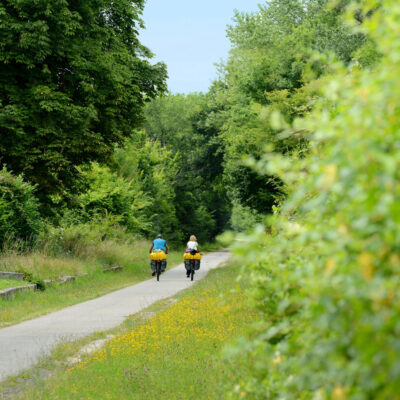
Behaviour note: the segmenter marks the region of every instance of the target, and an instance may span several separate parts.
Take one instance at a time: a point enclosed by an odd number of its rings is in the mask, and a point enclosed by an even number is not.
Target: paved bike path
[[[0,329],[0,381],[9,376],[15,375],[35,365],[41,356],[48,355],[57,344],[66,341],[72,341],[98,331],[110,329],[121,324],[125,318],[144,309],[156,301],[169,297],[184,289],[188,288],[192,283],[206,276],[209,271],[225,261],[230,257],[230,253],[221,251],[208,254],[202,257],[201,268],[195,275],[195,281],[191,282],[186,276],[183,264],[165,272],[160,278],[159,282],[154,278],[89,301],[71,306],[67,308],[6,328]]]

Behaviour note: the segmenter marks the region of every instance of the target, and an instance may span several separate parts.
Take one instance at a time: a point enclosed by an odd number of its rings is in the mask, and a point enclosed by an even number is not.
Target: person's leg
[[[190,262],[187,260],[185,260],[184,264],[186,271],[186,277],[189,277],[190,275]]]

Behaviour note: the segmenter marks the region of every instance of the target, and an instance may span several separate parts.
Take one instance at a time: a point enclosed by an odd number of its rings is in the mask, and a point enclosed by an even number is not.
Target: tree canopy
[[[23,173],[28,180],[38,185],[38,194],[44,202],[48,204],[50,195],[63,196],[70,191],[77,173],[76,166],[91,161],[105,161],[110,159],[115,144],[123,142],[143,120],[142,109],[144,103],[164,90],[166,73],[164,64],[151,65],[148,60],[152,53],[138,41],[138,29],[143,25],[140,17],[144,4],[144,0],[90,0],[86,1],[64,0],[5,0],[0,5],[0,161],[16,173]]]
[[[165,94],[166,67],[162,64],[150,64],[152,53],[139,42],[138,37],[144,1],[110,0],[90,0],[84,3],[70,0],[49,1],[8,0],[0,5],[0,162],[16,175],[20,174],[36,188],[35,195],[40,199],[42,216],[50,215],[54,224],[86,223],[110,217],[130,233],[147,236],[162,231],[178,242],[194,232],[201,241],[211,240],[227,228],[247,229],[275,210],[291,190],[281,175],[254,170],[254,165],[262,158],[266,148],[287,156],[306,157],[309,151],[309,132],[304,129],[288,129],[296,118],[308,115],[323,95],[320,89],[325,78],[332,74],[332,60],[340,60],[345,66],[355,62],[364,69],[376,61],[375,45],[364,32],[354,30],[342,19],[349,1],[343,0],[330,7],[326,0],[274,0],[262,3],[256,13],[237,13],[227,31],[232,46],[228,59],[220,65],[218,78],[205,94]],[[365,17],[357,9],[352,16],[353,23],[359,27]]]

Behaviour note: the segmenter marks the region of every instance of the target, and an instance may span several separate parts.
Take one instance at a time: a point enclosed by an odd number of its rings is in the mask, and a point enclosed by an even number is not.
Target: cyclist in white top
[[[193,255],[194,255],[200,252],[199,246],[197,240],[197,238],[193,235],[191,235],[188,244],[187,242],[187,247],[185,253],[190,253]],[[187,269],[186,272],[186,276],[189,277],[190,275],[190,269]],[[185,267],[186,269],[186,264]]]
[[[198,245],[197,238],[193,235],[191,235],[190,238],[189,242],[187,244],[187,248],[186,252],[190,252],[194,251],[196,252],[200,252],[199,246]]]

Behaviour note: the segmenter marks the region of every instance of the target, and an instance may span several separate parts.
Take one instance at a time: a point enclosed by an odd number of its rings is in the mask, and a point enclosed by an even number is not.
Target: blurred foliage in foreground
[[[253,371],[251,378],[244,377],[239,392],[252,399],[333,399],[337,400],[398,399],[400,391],[400,273],[400,187],[400,93],[398,89],[400,72],[400,5],[397,0],[367,1],[356,12],[367,17],[360,28],[374,40],[383,58],[375,68],[363,70],[354,65],[352,71],[340,66],[325,87],[325,102],[317,107],[308,119],[294,122],[295,128],[315,132],[310,138],[310,155],[305,158],[286,160],[275,155],[265,155],[258,167],[269,173],[277,174],[294,189],[280,211],[268,220],[269,234],[263,228],[254,233],[239,251],[246,266],[244,272],[253,282],[250,291],[255,304],[265,315],[264,321],[257,326],[253,337],[237,348],[239,358],[245,353],[252,359]],[[356,9],[350,7],[349,15]]]

